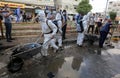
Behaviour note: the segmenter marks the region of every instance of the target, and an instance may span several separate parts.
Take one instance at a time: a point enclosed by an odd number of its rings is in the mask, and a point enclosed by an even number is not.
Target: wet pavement
[[[0,55],[0,78],[49,78],[48,76],[50,72],[54,77],[52,78],[120,78],[120,69],[119,71],[120,65],[120,42],[114,42],[112,43],[115,47],[116,48],[111,48],[105,45],[105,48],[102,49],[102,55],[97,55],[96,52],[98,48],[97,43],[93,44],[95,45],[88,46],[86,42],[83,47],[79,47],[74,43],[68,43],[64,44],[64,50],[60,51],[57,53],[53,53],[53,50],[51,49],[50,48],[49,53],[50,55],[46,59],[41,57],[41,55],[39,54],[33,58],[24,61],[24,65],[21,70],[15,73],[12,73],[8,72],[6,66],[9,61],[9,57],[11,53],[12,53],[10,49],[5,50],[4,53],[5,53],[4,55]]]

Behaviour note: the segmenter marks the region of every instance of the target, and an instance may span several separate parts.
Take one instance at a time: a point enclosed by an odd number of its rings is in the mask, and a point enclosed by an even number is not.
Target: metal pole
[[[107,0],[106,5],[105,12],[105,16],[106,18],[107,13],[108,1],[110,0]]]
[[[54,6],[56,10],[57,3],[57,2],[58,1],[54,0]]]

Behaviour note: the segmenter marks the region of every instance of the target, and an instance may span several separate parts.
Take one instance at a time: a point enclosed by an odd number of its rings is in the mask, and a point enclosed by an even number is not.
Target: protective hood
[[[93,13],[89,12],[87,13],[87,17],[91,16],[92,14]]]
[[[44,11],[41,11],[38,13],[40,22],[44,22],[46,18],[45,15]]]
[[[90,16],[92,13],[90,12],[88,12],[87,15],[84,15],[83,20],[84,21],[88,21]]]

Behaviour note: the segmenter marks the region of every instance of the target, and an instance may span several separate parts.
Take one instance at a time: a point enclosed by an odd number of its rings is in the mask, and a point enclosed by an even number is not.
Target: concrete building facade
[[[40,9],[45,9],[47,5],[48,6],[56,6],[63,10],[63,9],[67,10],[68,14],[75,14],[76,12],[76,7],[79,3],[81,0],[3,0],[4,2],[8,2],[20,4],[24,4],[25,5],[24,8],[25,9],[29,12],[37,7],[42,8]]]
[[[39,9],[37,8],[41,9],[45,9],[47,5],[48,6],[54,6],[54,0],[3,0],[1,1],[0,2],[0,7],[3,7],[4,5],[5,4],[9,4],[9,7],[13,9],[13,10],[17,8],[18,6],[22,6],[20,8],[28,14],[31,14],[29,15],[36,13],[36,11]]]
[[[19,3],[26,4],[26,8],[33,8],[31,7],[36,8],[34,7],[38,6],[42,8],[45,8],[45,6],[54,6],[54,0],[5,0],[3,1],[12,2]]]
[[[118,0],[116,1],[110,1],[108,5],[107,13],[109,14],[109,12],[112,12],[110,11],[115,12],[118,14],[116,15],[120,17],[120,1]]]
[[[79,3],[81,0],[57,0],[56,5],[63,10],[63,9],[67,10],[68,14],[75,14],[76,12],[76,8]]]

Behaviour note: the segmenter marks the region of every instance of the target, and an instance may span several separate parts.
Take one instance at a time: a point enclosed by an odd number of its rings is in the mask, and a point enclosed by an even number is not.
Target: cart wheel
[[[20,70],[21,70],[22,67],[24,63],[22,59],[17,57],[13,59],[8,63],[7,68],[9,72],[14,73]]]

